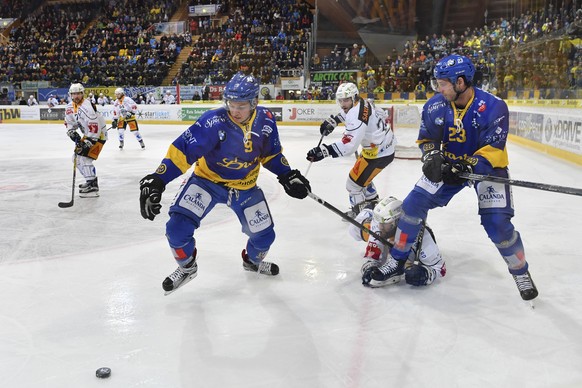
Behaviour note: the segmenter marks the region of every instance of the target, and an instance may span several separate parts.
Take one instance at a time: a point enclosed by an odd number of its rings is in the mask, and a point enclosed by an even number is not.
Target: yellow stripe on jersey
[[[180,169],[183,174],[189,169],[191,165],[187,161],[186,155],[172,144],[169,148],[165,157],[166,158],[171,160],[174,164],[174,165]]]
[[[260,159],[260,163],[263,165],[264,165],[274,158],[282,154],[282,149],[281,152],[277,153],[278,154],[268,156]]]
[[[487,145],[475,152],[474,156],[481,156],[490,162],[493,168],[503,168],[507,167],[509,163],[508,159],[508,155],[506,147],[503,150]]]
[[[241,190],[246,190],[255,186],[258,178],[260,167],[260,163],[243,178],[231,180],[223,178],[209,168],[204,157],[201,157],[195,167],[194,174],[218,184],[222,184],[230,188]]]

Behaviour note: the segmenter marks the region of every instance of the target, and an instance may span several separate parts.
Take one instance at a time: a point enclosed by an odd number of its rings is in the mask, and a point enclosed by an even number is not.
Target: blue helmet
[[[470,84],[475,74],[475,67],[469,58],[464,56],[454,54],[445,57],[438,62],[433,70],[433,74],[436,79],[448,79],[454,84],[459,76],[464,76],[466,81]]]
[[[251,75],[246,75],[238,71],[228,82],[223,92],[223,97],[225,101],[251,101],[251,105],[254,100],[258,99],[259,93],[259,84],[256,78]]]

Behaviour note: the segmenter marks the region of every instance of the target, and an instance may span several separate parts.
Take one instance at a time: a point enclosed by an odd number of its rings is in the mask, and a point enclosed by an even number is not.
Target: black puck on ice
[[[96,377],[101,378],[106,378],[110,377],[111,373],[111,369],[107,367],[102,367],[96,370]]]

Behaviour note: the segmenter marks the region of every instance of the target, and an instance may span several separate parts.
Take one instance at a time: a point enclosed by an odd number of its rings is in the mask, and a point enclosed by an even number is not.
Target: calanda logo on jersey
[[[270,216],[267,212],[267,215],[260,210],[256,210],[254,214],[254,218],[250,219],[248,224],[254,227],[258,226],[262,223],[264,223],[270,220]]]
[[[479,200],[482,201],[493,201],[491,200],[500,201],[505,200],[505,194],[497,192],[493,186],[487,186],[486,191],[487,192],[479,194]]]
[[[201,214],[206,210],[206,205],[202,200],[203,198],[201,193],[197,192],[192,195],[191,196],[188,192],[183,196],[183,200],[191,207],[195,207],[201,211],[200,215]]]
[[[267,228],[272,224],[271,217],[264,201],[262,201],[257,204],[244,209],[244,214],[251,232],[256,233]]]

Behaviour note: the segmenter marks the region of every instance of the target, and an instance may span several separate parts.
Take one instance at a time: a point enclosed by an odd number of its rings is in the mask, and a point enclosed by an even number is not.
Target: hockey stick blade
[[[76,176],[77,160],[75,153],[73,156],[73,168],[72,181],[71,200],[68,202],[59,202],[58,205],[61,208],[67,208],[72,207],[74,203],[75,189]]]
[[[488,181],[522,187],[540,190],[573,195],[582,196],[582,189],[570,187],[554,185],[525,181],[516,180],[512,179],[494,176],[469,173],[464,172],[459,174],[459,177],[466,179],[477,181]]]
[[[393,247],[393,244],[381,236],[377,233],[371,230],[362,224],[358,222],[354,219],[343,213],[343,212],[316,195],[309,191],[308,196],[316,201],[325,207],[338,215],[358,228],[362,230],[370,235],[374,237],[379,241],[391,248]]]

